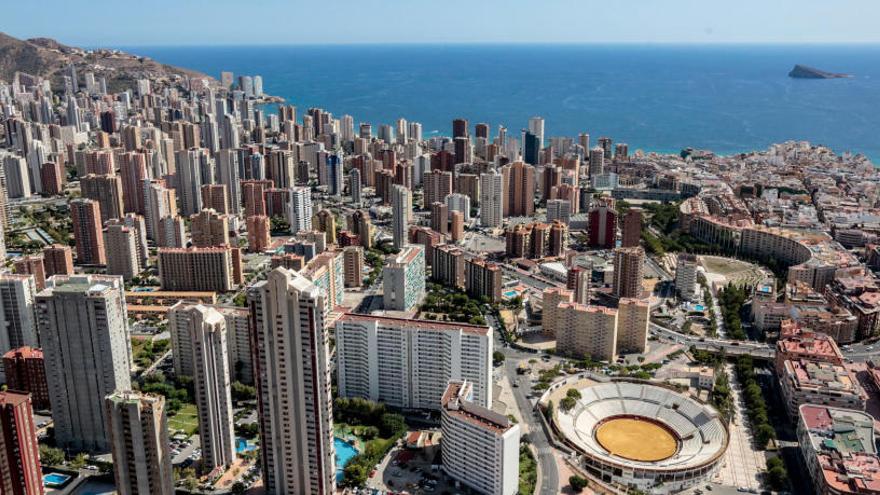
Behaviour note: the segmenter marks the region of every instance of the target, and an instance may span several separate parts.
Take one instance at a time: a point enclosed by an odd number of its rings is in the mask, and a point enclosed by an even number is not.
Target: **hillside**
[[[62,90],[63,78],[66,69],[71,63],[76,67],[79,78],[79,83],[83,85],[83,75],[90,71],[95,73],[96,78],[106,77],[109,91],[113,92],[133,88],[137,79],[146,78],[156,81],[165,79],[186,78],[207,78],[216,85],[216,80],[201,73],[160,63],[147,57],[141,57],[116,50],[99,49],[89,50],[67,46],[49,38],[38,38],[22,40],[0,33],[0,80],[12,81],[16,72],[22,72],[51,79],[53,84],[53,90]]]

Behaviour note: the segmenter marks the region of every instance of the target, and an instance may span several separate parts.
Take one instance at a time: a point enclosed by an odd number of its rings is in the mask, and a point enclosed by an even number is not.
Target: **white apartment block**
[[[420,304],[425,294],[425,248],[420,245],[406,245],[394,260],[390,261],[383,269],[383,305],[386,310],[408,311]]]
[[[503,185],[503,176],[495,170],[480,175],[480,224],[485,227],[501,227],[503,220],[503,200],[504,196]]]
[[[472,387],[469,382],[453,381],[446,388],[441,400],[441,454],[443,462],[443,469],[448,475],[478,492],[487,495],[513,495],[518,493],[520,426],[512,422],[506,417],[471,401]]]
[[[189,354],[178,358],[186,358],[191,368],[197,409],[199,416],[199,433],[203,468],[209,471],[217,467],[230,465],[235,460],[235,443],[231,394],[231,371],[229,367],[226,320],[220,312],[209,306],[180,302],[169,311],[169,320],[173,322],[173,354]],[[180,345],[183,340],[189,345]]]
[[[338,394],[342,397],[360,397],[405,409],[437,409],[447,384],[451,380],[466,380],[473,384],[473,402],[489,409],[492,403],[492,384],[491,379],[493,344],[492,332],[488,327],[454,323],[352,314],[342,315],[336,324]]]

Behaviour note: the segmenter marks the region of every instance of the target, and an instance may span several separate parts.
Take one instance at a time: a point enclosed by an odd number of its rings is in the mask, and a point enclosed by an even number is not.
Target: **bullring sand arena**
[[[581,454],[581,466],[592,475],[604,481],[637,488],[649,493],[661,494],[674,493],[700,484],[709,480],[721,465],[728,445],[728,431],[723,421],[712,407],[665,387],[645,382],[622,380],[613,380],[608,382],[590,383],[576,382],[573,387],[581,394],[572,408],[557,408],[554,417],[554,425],[565,442]],[[568,393],[564,386],[555,391],[560,394]]]
[[[633,417],[619,417],[607,420],[597,427],[595,434],[598,443],[609,452],[623,458],[645,462],[654,462],[669,458],[676,453],[678,442],[673,434],[666,428],[655,422]]]

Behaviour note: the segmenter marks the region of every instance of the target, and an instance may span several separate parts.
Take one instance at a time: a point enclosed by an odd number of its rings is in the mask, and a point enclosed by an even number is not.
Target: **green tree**
[[[493,363],[497,366],[501,364],[505,361],[505,356],[502,352],[498,351],[494,351],[493,354]]]
[[[767,460],[767,466],[766,481],[770,488],[775,491],[782,491],[787,487],[788,481],[788,474],[783,461],[777,457],[773,457]]]
[[[580,391],[576,388],[572,388],[567,391],[566,396],[566,397],[571,398],[575,400],[577,400],[581,399],[582,395]]]
[[[39,452],[41,463],[45,466],[57,466],[63,464],[65,458],[64,453],[61,449],[50,447],[46,445],[39,445]]]
[[[395,435],[406,431],[407,427],[403,416],[395,413],[387,413],[382,415],[380,425],[379,427],[380,433],[383,437],[391,437]]]
[[[231,493],[235,495],[242,495],[246,493],[247,489],[243,482],[239,481],[237,481],[232,485],[231,489]]]
[[[571,397],[565,397],[560,400],[560,408],[564,411],[568,411],[575,407],[577,400]]]
[[[254,400],[256,397],[256,391],[254,387],[246,385],[238,381],[234,381],[231,387],[231,393],[233,402],[238,402]]]
[[[569,484],[573,491],[577,493],[581,493],[585,487],[586,489],[587,484],[587,480],[584,478],[577,475],[574,475],[569,478]]]

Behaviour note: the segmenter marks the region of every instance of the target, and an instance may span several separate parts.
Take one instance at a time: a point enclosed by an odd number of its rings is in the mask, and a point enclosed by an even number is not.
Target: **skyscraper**
[[[544,129],[545,123],[542,117],[537,116],[529,119],[528,124],[528,128],[530,133],[535,136],[537,140],[538,150],[543,149],[544,145]]]
[[[36,311],[49,388],[56,443],[62,447],[77,451],[106,452],[111,448],[103,407],[103,398],[117,391],[130,389],[131,352],[123,283],[121,277],[94,275],[75,276],[55,276],[47,281],[48,287],[36,296]]]
[[[445,197],[453,193],[453,178],[452,173],[439,170],[432,170],[423,176],[424,189],[423,198],[425,206],[428,207],[436,202],[445,202]]]
[[[140,264],[140,257],[138,253],[136,232],[119,221],[113,220],[106,226],[105,237],[107,249],[107,265],[106,274],[111,275],[121,275],[125,281],[129,281],[139,274],[143,268]]]
[[[214,209],[205,209],[191,217],[191,233],[193,246],[198,247],[203,247],[226,246],[230,245],[229,233],[230,229],[228,216],[219,214]]]
[[[115,175],[102,175],[88,174],[80,180],[81,190],[83,198],[94,200],[99,203],[102,224],[108,220],[123,217],[123,194],[122,183],[120,177]]]
[[[0,392],[0,493],[11,495],[42,495],[44,492],[37,437],[30,396],[25,393],[19,393],[11,391]]]
[[[73,226],[73,233],[76,244],[77,260],[80,264],[91,265],[106,265],[106,259],[103,234],[99,204],[95,201],[86,199],[75,199],[69,202]]]
[[[520,426],[505,416],[473,402],[473,386],[468,381],[449,381],[440,401],[443,442],[441,451],[443,471],[451,477],[472,488],[476,493],[498,495],[515,495],[519,490]]]
[[[619,302],[618,309],[617,340],[617,352],[644,353],[647,347],[648,330],[650,317],[650,306],[647,300],[643,299],[622,298]]]
[[[412,194],[408,188],[398,185],[394,185],[392,193],[392,211],[393,233],[393,245],[395,249],[402,249],[407,237],[407,229],[410,218],[412,214]]]
[[[697,288],[697,275],[698,259],[696,255],[688,253],[679,253],[677,259],[677,264],[675,274],[675,285],[676,291],[681,298],[690,301],[695,300],[698,293]]]
[[[44,265],[46,277],[50,277],[54,275],[72,275],[74,272],[72,251],[69,246],[56,244],[43,248]]]
[[[270,495],[300,494],[327,495],[335,492],[335,462],[329,353],[329,334],[323,323],[325,299],[320,288],[298,273],[282,268],[277,268],[269,273],[266,280],[258,282],[249,288],[248,295],[253,325],[253,352],[257,360],[255,364],[261,440],[261,463],[266,493]]]
[[[644,263],[645,255],[644,250],[640,247],[632,248],[618,248],[614,250],[614,267],[613,294],[620,298],[640,298],[642,291],[642,281],[644,274]]]
[[[383,269],[383,301],[385,309],[407,311],[419,304],[424,296],[425,290],[425,250],[423,246],[417,245],[408,245],[393,260],[389,261]]]
[[[615,246],[617,223],[617,215],[612,202],[601,202],[591,208],[589,214],[589,246],[595,248],[610,249]]]
[[[9,390],[25,392],[30,393],[34,409],[45,410],[50,408],[49,394],[46,378],[43,354],[41,349],[25,346],[8,351],[3,356],[3,366],[6,384]]]
[[[248,244],[248,251],[257,253],[262,252],[269,248],[271,242],[270,225],[270,220],[268,216],[262,215],[248,216],[246,220],[246,225]]]
[[[539,139],[536,135],[529,131],[524,130],[522,134],[523,143],[522,146],[522,154],[524,162],[531,165],[538,165],[540,161],[539,157],[541,148]]]
[[[311,221],[313,214],[313,208],[310,189],[307,187],[296,187],[291,189],[291,199],[289,220],[291,232],[295,233],[304,230],[312,230]]]
[[[235,459],[234,427],[231,394],[232,371],[229,367],[226,318],[214,308],[198,304],[188,304],[180,302],[169,311],[169,321],[173,321],[172,327],[177,345],[173,349],[173,353],[189,353],[196,403],[200,418],[199,427],[200,444],[202,451],[202,469],[207,472],[217,467],[230,465]],[[184,340],[187,345],[180,345]]]
[[[502,170],[506,182],[506,186],[504,190],[506,206],[506,216],[532,216],[534,212],[535,176],[535,169],[530,165],[521,162],[517,162],[510,165],[506,165]]]
[[[108,435],[111,443],[116,489],[120,495],[174,495],[172,462],[165,409],[165,399],[160,396],[128,391],[121,391],[108,395],[102,403],[106,412]]]
[[[163,238],[161,224],[164,218],[170,218],[177,217],[178,213],[175,190],[167,188],[164,180],[144,181],[145,195],[145,220],[147,233],[147,237],[159,246],[166,245],[159,241]]]
[[[362,188],[363,186],[361,176],[362,176],[361,172],[357,168],[353,168],[349,173],[350,179],[350,194],[352,199],[352,203],[356,206],[360,205],[362,201]]]
[[[446,234],[448,230],[449,219],[448,208],[446,204],[441,202],[435,202],[430,205],[431,211],[430,219],[431,221],[431,229],[441,234]]]
[[[38,347],[38,342],[35,315],[35,296],[36,290],[33,276],[25,275],[0,274],[0,354],[24,346]],[[6,379],[2,369],[0,370],[0,378]]]
[[[639,246],[641,236],[642,224],[642,213],[640,208],[630,208],[623,216],[622,238],[621,247],[635,247]]]
[[[488,172],[480,175],[480,224],[485,227],[501,227],[503,220],[503,202],[504,198],[503,181],[502,175],[497,170],[493,169]]]
[[[453,120],[452,124],[453,136],[452,134],[453,139],[460,137],[468,137],[469,133],[469,129],[468,120],[462,118],[458,118]]]

